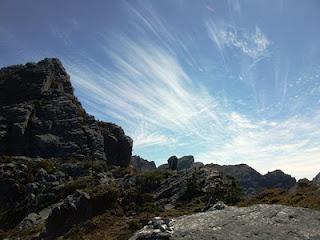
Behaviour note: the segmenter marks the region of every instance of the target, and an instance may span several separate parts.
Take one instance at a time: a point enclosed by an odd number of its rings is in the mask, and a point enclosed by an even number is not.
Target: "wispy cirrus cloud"
[[[83,97],[88,105],[97,112],[108,115],[125,123],[130,131],[132,130],[133,138],[138,142],[137,147],[164,142],[171,143],[168,139],[179,138],[187,134],[203,139],[208,139],[207,130],[202,127],[206,125],[210,128],[220,129],[221,123],[216,99],[210,95],[204,87],[194,82],[183,69],[174,55],[164,49],[144,43],[140,45],[128,39],[120,38],[119,43],[120,47],[116,47],[112,49],[101,46],[107,56],[113,63],[115,70],[111,71],[93,61],[91,70],[86,63],[81,66],[70,63],[68,67],[75,85],[84,92]],[[141,128],[141,125],[149,125],[142,132],[136,131],[137,127]],[[159,129],[166,132],[169,137],[156,133]]]
[[[226,47],[231,48],[235,48],[239,50],[243,54],[255,60],[259,59],[268,55],[268,49],[270,42],[266,35],[263,33],[259,27],[255,27],[255,31],[251,32],[235,27],[237,26],[222,24],[218,25],[212,21],[206,21],[206,27],[210,37],[212,40],[221,51]]]

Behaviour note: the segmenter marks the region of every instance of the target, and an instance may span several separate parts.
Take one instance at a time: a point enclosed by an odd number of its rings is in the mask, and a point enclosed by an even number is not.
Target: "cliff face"
[[[125,166],[129,164],[131,158],[132,142],[131,138],[125,135],[121,127],[114,124],[96,121],[93,116],[88,115],[74,95],[69,76],[58,59],[45,59],[37,63],[28,63],[25,65],[19,65],[7,67],[0,70],[0,155],[14,155],[34,157],[42,157],[46,158],[55,157],[67,158],[74,157],[80,159],[92,159],[105,160],[109,163],[114,165]]]

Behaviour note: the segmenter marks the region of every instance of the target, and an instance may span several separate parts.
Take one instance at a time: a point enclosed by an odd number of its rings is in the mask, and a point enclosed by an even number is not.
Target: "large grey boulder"
[[[150,238],[146,235],[142,234],[145,228],[135,234],[130,240],[150,240],[156,239],[189,240],[193,239],[212,240],[245,240],[249,239],[254,240],[268,240],[266,239],[279,240],[295,239],[304,240],[316,240],[320,239],[320,230],[319,226],[320,216],[320,211],[308,209],[291,207],[279,205],[256,205],[249,207],[242,208],[232,207],[227,207],[221,210],[205,212],[187,216],[180,217],[171,222],[170,226],[173,230],[170,235],[165,238],[158,237],[156,232]]]
[[[60,61],[54,58],[47,58],[37,63],[28,63],[25,65],[18,65],[7,67],[0,69],[0,155],[39,157],[48,158],[57,157],[66,158],[91,159],[104,160],[111,164],[121,166],[128,166],[131,160],[132,144],[132,139],[125,135],[121,127],[111,123],[97,121],[91,116],[87,114],[74,94],[69,75],[66,72]]]

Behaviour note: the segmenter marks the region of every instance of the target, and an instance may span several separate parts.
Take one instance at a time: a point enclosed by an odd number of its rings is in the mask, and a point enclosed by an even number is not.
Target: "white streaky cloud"
[[[119,41],[121,47],[112,49],[102,46],[106,56],[113,62],[115,70],[111,71],[96,63],[91,63],[92,69],[85,66],[77,66],[71,63],[67,64],[75,85],[79,89],[86,92],[86,95],[91,97],[85,101],[91,106],[96,105],[105,107],[103,109],[99,107],[99,115],[106,113],[130,126],[129,129],[134,139],[142,139],[135,136],[136,132],[131,127],[141,122],[145,122],[152,126],[154,130],[148,131],[152,134],[160,129],[176,133],[179,137],[187,133],[202,139],[208,139],[209,137],[203,127],[207,125],[209,128],[218,130],[222,126],[217,109],[218,105],[213,97],[209,95],[205,88],[198,83],[197,86],[185,72],[174,55],[164,49],[146,44],[138,44],[122,37]],[[142,146],[146,142],[139,140],[137,146]],[[157,137],[157,143],[164,139]]]
[[[163,134],[160,132],[155,132],[146,125],[148,124],[141,124],[135,131],[133,134],[134,138],[134,144],[136,148],[143,147],[148,147],[156,145],[157,146],[168,145],[175,144],[177,143],[176,139],[173,138]]]
[[[270,42],[266,36],[259,27],[256,27],[254,32],[248,32],[242,29],[237,28],[236,26],[228,25],[218,25],[211,21],[207,21],[205,24],[210,38],[215,44],[221,52],[225,47],[231,47],[239,49],[243,54],[249,57],[254,60],[260,60],[261,57],[265,57],[269,54],[268,49]]]

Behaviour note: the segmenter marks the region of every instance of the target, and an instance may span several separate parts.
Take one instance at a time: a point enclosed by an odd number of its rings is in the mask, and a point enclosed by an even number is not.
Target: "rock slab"
[[[170,237],[166,236],[166,239],[179,240],[189,240],[193,239],[212,240],[243,240],[247,239],[256,240],[265,240],[269,239],[278,240],[294,239],[299,240],[320,240],[320,211],[301,208],[296,208],[279,205],[256,205],[249,207],[241,208],[231,207],[227,207],[222,210],[212,211],[177,218],[171,223],[172,233]],[[164,239],[158,237],[154,234],[149,238],[138,232],[129,240],[133,240]]]

